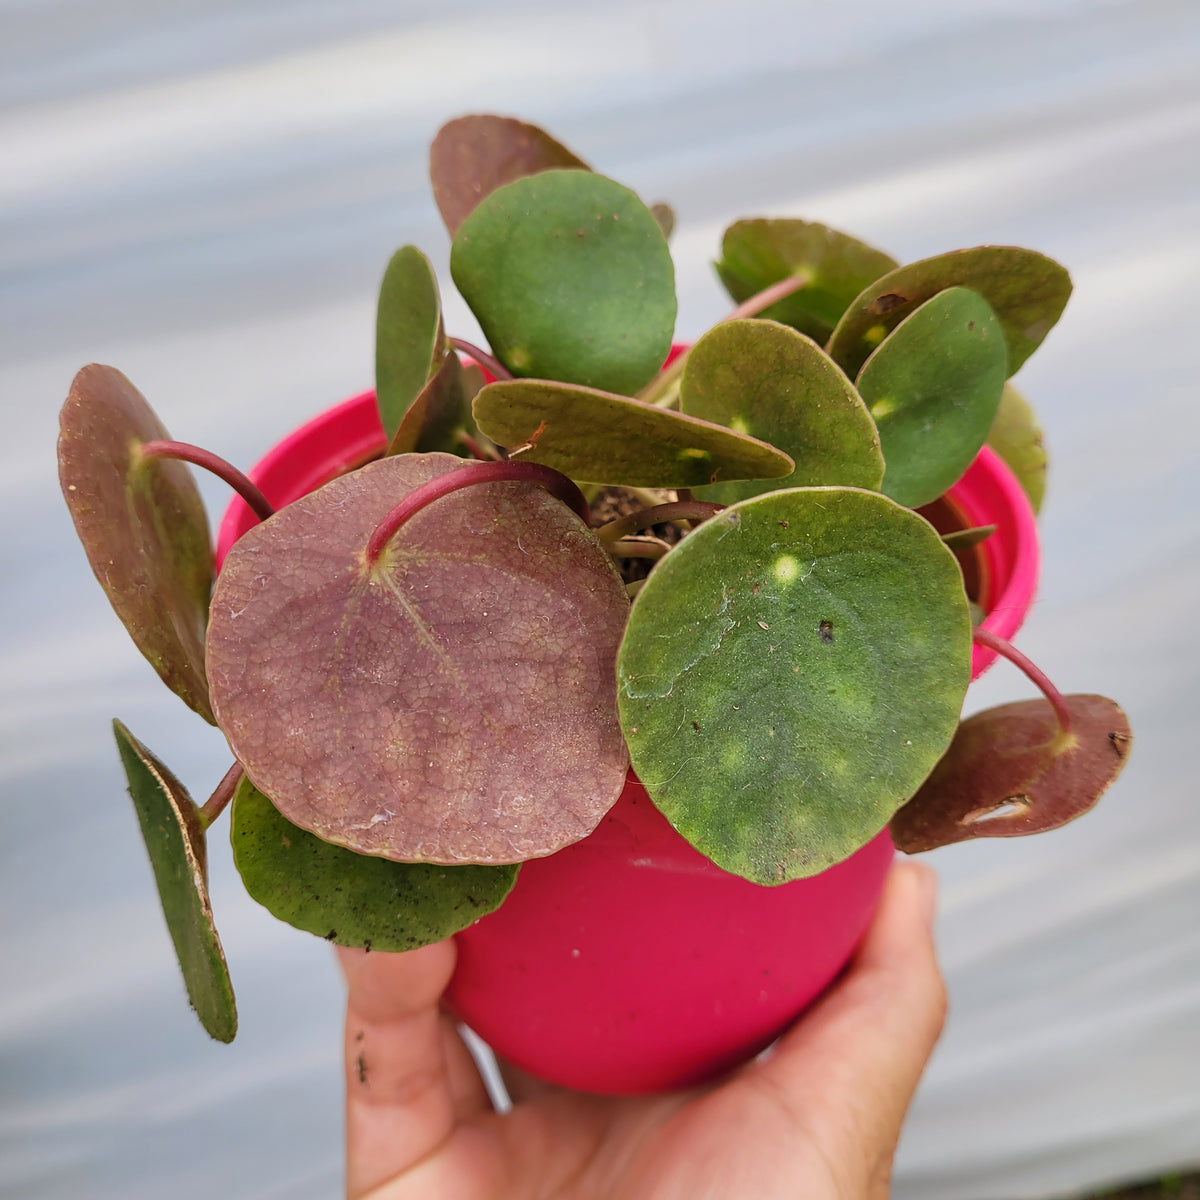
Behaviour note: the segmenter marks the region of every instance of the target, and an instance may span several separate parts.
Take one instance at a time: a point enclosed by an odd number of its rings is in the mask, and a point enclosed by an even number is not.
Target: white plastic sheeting
[[[228,765],[222,741],[161,689],[109,613],[76,545],[52,473],[55,415],[74,369],[91,359],[119,365],[156,404],[172,432],[248,464],[288,427],[371,382],[373,292],[389,251],[414,240],[445,266],[446,245],[424,183],[424,145],[442,118],[470,109],[516,112],[543,123],[607,172],[677,206],[681,336],[692,338],[727,307],[708,267],[724,223],[740,215],[804,215],[845,227],[904,258],[987,241],[1037,246],[1073,269],[1077,296],[1020,381],[1044,418],[1053,459],[1041,597],[1018,641],[1068,689],[1106,691],[1124,701],[1139,740],[1127,775],[1088,819],[1041,840],[956,847],[933,855],[945,884],[940,934],[953,1014],[905,1133],[895,1195],[914,1200],[1001,1200],[1057,1194],[1200,1162],[1200,821],[1192,753],[1199,687],[1195,614],[1200,603],[1195,292],[1200,270],[1200,10],[1189,0],[929,0],[837,6],[814,0],[443,3],[268,1],[0,0],[0,385],[2,818],[0,888],[0,1195],[25,1198],[329,1198],[340,1191],[339,987],[325,946],[277,924],[244,896],[218,836],[213,850],[213,898],[239,996],[243,1032],[231,1048],[209,1043],[186,1008],[106,722],[117,714],[202,794]],[[1016,674],[999,668],[972,692],[971,707],[1028,694]],[[471,319],[452,301],[450,324],[469,335]],[[220,485],[204,483],[214,512],[226,502]]]

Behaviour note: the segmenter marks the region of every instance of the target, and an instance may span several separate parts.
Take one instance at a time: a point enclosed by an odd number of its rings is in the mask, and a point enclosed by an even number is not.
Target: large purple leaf
[[[143,443],[170,438],[149,405],[127,378],[113,368],[92,363],[76,375],[60,414],[58,453],[60,484],[90,565],[131,638],[167,685],[206,720],[213,721],[204,672],[204,634],[214,569],[207,519],[188,466],[176,460],[142,457]]]
[[[627,756],[615,709],[615,657],[629,609],[623,586],[605,551],[573,512],[535,485],[509,482],[473,485],[424,507],[399,530],[373,568],[363,553],[375,525],[412,489],[463,464],[451,455],[391,456],[334,481],[244,535],[226,559],[213,600],[207,669],[219,722],[249,776],[289,820],[333,844],[402,861],[505,863],[548,854],[590,832],[621,791]]]

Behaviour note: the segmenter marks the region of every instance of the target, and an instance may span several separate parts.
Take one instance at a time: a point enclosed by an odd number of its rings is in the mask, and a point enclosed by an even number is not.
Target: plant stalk
[[[812,281],[812,272],[802,271],[795,275],[790,276],[771,285],[744,301],[723,318],[722,322],[753,317],[776,302],[809,285]]]
[[[805,271],[779,281],[760,291],[735,308],[718,323],[755,316],[764,309],[811,283],[812,277],[810,272]],[[637,398],[655,407],[672,408],[678,403],[679,385],[690,349],[681,353],[671,364],[639,392]]]
[[[724,509],[724,505],[694,500],[686,500],[667,503],[641,509],[608,523],[596,531],[601,542],[611,544],[628,535],[656,524],[677,520],[702,521],[708,519]]]
[[[403,525],[416,513],[434,501],[455,491],[478,484],[513,481],[537,484],[575,511],[587,525],[590,520],[590,510],[586,500],[574,482],[561,473],[541,464],[509,461],[492,461],[465,464],[416,488],[384,516],[371,535],[366,550],[366,559],[369,566],[375,566],[387,545]]]
[[[454,337],[448,337],[448,341],[452,346],[468,355],[478,364],[494,376],[496,380],[509,381],[514,378],[513,374],[496,358],[468,341]]]
[[[143,443],[141,447],[142,456],[148,458],[167,458],[185,461],[209,471],[223,480],[243,499],[261,522],[274,514],[274,508],[255,484],[241,472],[225,460],[207,450],[190,444],[167,440],[156,440]]]
[[[235,761],[223,777],[206,803],[196,811],[202,828],[207,830],[219,816],[231,800],[235,791],[243,776],[244,772],[240,763]]]
[[[659,560],[664,557],[671,549],[670,545],[658,538],[623,538],[606,545],[609,553],[617,557]]]
[[[1062,695],[1044,672],[1025,655],[1006,640],[981,627],[977,627],[972,632],[973,641],[994,651],[1014,664],[1042,691],[1055,713],[1062,735],[1070,735],[1072,728],[1071,714]]]

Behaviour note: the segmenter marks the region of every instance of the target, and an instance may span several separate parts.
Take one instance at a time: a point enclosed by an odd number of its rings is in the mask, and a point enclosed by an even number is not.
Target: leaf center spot
[[[773,573],[779,582],[785,584],[791,583],[797,576],[799,572],[799,565],[796,559],[790,555],[781,555],[775,561],[773,568]]]

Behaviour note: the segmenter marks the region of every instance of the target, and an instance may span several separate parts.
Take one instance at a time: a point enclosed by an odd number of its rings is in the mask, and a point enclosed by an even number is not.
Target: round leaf
[[[1071,292],[1070,277],[1061,265],[1040,253],[1016,247],[986,246],[947,253],[900,267],[867,286],[842,316],[827,345],[828,352],[853,378],[884,337],[918,307],[946,288],[966,287],[980,294],[990,304],[1001,324],[1008,351],[1008,374],[1014,374],[1042,341],[1062,313]]]
[[[882,492],[908,507],[917,507],[935,500],[962,476],[984,443],[997,411],[1005,381],[1007,355],[998,320],[985,299],[966,288],[951,288],[937,294],[905,319],[884,341],[863,367],[856,386],[878,427],[886,467]]]
[[[703,524],[662,560],[637,596],[618,662],[618,704],[635,769],[657,806],[688,841],[718,865],[755,882],[770,885],[821,872],[870,840],[917,788],[951,741],[969,678],[970,623],[958,565],[928,522],[877,493],[847,488],[815,488],[776,492],[739,503]]]
[[[796,467],[788,477],[767,481],[721,482],[696,490],[699,498],[727,504],[780,488],[837,484],[878,490],[883,473],[883,459],[876,427],[859,396],[842,372],[811,340],[774,321],[736,320],[720,323],[701,338],[689,351],[681,385],[681,411],[723,425],[776,446],[791,456]]]
[[[1121,771],[1131,747],[1131,732],[1124,712],[1107,697],[1086,694],[1064,696],[1072,721],[1072,733],[1063,736],[1052,706],[1043,698],[986,709],[963,722],[946,754],[917,794],[892,818],[891,833],[898,848],[910,854],[973,838],[1021,836],[1055,828],[1089,811]]]
[[[1001,398],[999,409],[987,438],[987,444],[995,450],[1011,469],[1028,496],[1035,513],[1039,512],[1044,499],[1047,469],[1047,454],[1043,444],[1043,433],[1033,409],[1011,383],[1006,383]]]
[[[77,373],[60,414],[58,454],[60,484],[90,565],[135,644],[167,685],[208,722],[213,720],[204,673],[204,638],[214,567],[207,522],[200,496],[187,465],[175,460],[142,457],[140,447],[147,441],[166,440],[170,437],[140,393],[123,374],[110,367],[93,364]]]
[[[500,906],[515,882],[518,866],[439,866],[422,863],[400,863],[363,855],[330,844],[288,822],[259,790],[244,777],[234,797],[230,831],[235,863],[249,894],[280,920],[340,945],[385,951],[405,951],[442,940]]]
[[[479,321],[493,351],[515,375],[559,380],[631,395],[658,371],[669,352],[676,313],[673,266],[665,238],[653,215],[634,193],[604,176],[575,170],[552,170],[506,185],[491,193],[462,224],[452,246],[451,267],[454,280]]]
[[[499,187],[519,179],[555,168],[589,169],[586,163],[538,127],[515,119],[492,115],[469,115],[447,122],[432,142],[430,153],[430,173],[435,202],[452,237],[479,202]]]
[[[511,458],[542,463],[577,479],[629,487],[688,488],[728,478],[781,478],[793,470],[792,459],[775,447],[711,422],[592,389],[539,381],[513,381],[486,385],[474,399],[474,415],[479,428],[497,444],[508,447]]]
[[[236,1034],[237,1018],[234,997],[224,954],[214,924],[207,886],[205,836],[195,807],[182,783],[118,721],[113,721],[114,734],[157,885],[162,908],[191,1003],[205,1029],[216,1041],[231,1042]]]
[[[376,333],[376,400],[385,434],[390,439],[394,436],[400,421],[438,367],[443,353],[443,336],[440,299],[435,273],[427,258],[413,246],[404,246],[393,255],[385,272],[378,301]]]
[[[721,258],[714,266],[731,297],[740,304],[775,283],[794,275],[803,275],[807,281],[801,289],[764,310],[762,316],[782,322],[823,343],[851,302],[872,282],[899,265],[890,256],[854,238],[821,224],[795,219],[757,219],[739,220],[724,232]]]
[[[226,558],[213,599],[208,667],[218,721],[247,774],[293,823],[349,850],[406,861],[504,863],[550,853],[590,832],[620,793],[627,756],[616,719],[614,662],[629,604],[610,558],[576,515],[538,486],[510,482],[470,486],[421,509],[398,532],[373,568],[366,563],[364,549],[375,526],[411,489],[463,464],[451,455],[391,456],[333,481],[242,536]]]

